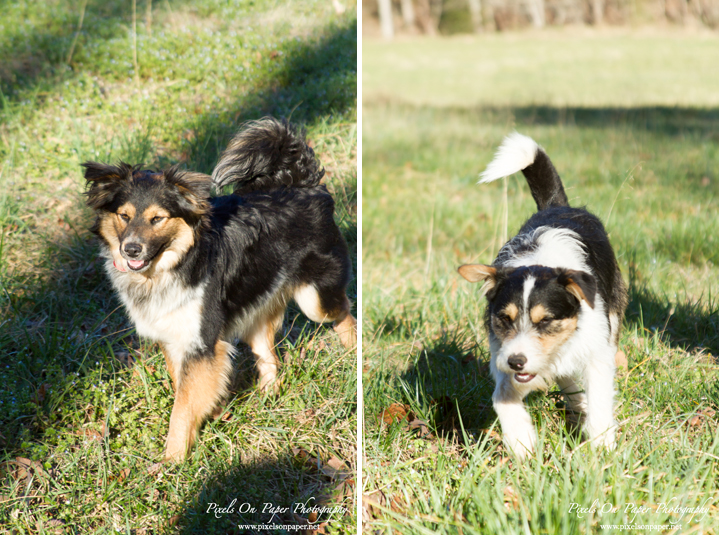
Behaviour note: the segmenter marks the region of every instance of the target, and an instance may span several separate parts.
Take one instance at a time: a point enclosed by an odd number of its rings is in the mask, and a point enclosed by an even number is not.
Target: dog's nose
[[[508,364],[511,369],[515,371],[522,371],[527,361],[526,357],[522,354],[512,354],[508,359]]]
[[[143,248],[141,244],[132,242],[124,245],[123,250],[129,257],[134,258],[138,257],[141,253]]]

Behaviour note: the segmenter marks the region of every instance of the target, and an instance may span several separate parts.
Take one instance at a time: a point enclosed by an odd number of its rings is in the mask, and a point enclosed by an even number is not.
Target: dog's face
[[[194,244],[209,210],[208,200],[210,187],[209,177],[196,173],[183,173],[174,168],[162,173],[140,170],[123,163],[116,167],[90,162],[83,164],[86,169],[85,177],[88,183],[88,205],[95,209],[97,216],[93,231],[101,237],[112,255],[115,268],[120,272],[149,273],[173,268]]]
[[[497,370],[508,375],[517,383],[530,385],[537,376],[552,376],[550,367],[563,346],[577,329],[582,300],[593,308],[596,291],[596,279],[591,275],[581,271],[533,266],[514,268],[498,268],[482,265],[466,265],[459,268],[460,274],[471,282],[485,281],[488,301],[488,313],[487,318],[492,356]]]

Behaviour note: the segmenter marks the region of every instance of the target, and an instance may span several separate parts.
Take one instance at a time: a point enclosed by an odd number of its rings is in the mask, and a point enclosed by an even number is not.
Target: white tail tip
[[[514,132],[506,137],[496,152],[494,158],[487,167],[484,172],[480,174],[480,179],[479,183],[487,183],[516,173],[524,169],[533,163],[540,146],[534,140],[527,136]]]

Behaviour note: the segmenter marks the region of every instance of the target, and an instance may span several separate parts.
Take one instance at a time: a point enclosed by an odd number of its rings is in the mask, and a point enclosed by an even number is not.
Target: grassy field
[[[719,242],[719,116],[714,65],[719,61],[719,36],[585,33],[558,30],[549,32],[363,44],[363,350],[365,448],[362,511],[368,533],[614,533],[609,524],[635,525],[634,533],[647,533],[653,525],[668,533],[719,533],[719,433],[716,420],[719,409]],[[488,373],[489,352],[482,320],[484,301],[456,272],[457,265],[472,262],[490,263],[501,246],[536,209],[522,175],[481,187],[475,183],[504,136],[515,129],[538,140],[555,162],[573,206],[585,205],[605,221],[631,295],[620,346],[628,358],[628,368],[618,371],[616,414],[620,427],[616,452],[594,452],[566,430],[562,401],[556,389],[531,395],[527,401],[540,435],[539,454],[520,467],[506,453],[491,402],[493,382]],[[683,515],[670,507],[701,507],[701,513]]]
[[[294,309],[287,314],[280,351],[283,387],[279,397],[264,396],[255,388],[252,360],[245,349],[239,353],[234,395],[221,418],[204,426],[192,458],[182,465],[159,465],[172,407],[172,392],[159,348],[137,337],[106,280],[89,227],[93,216],[84,205],[84,182],[79,164],[86,160],[142,162],[155,169],[179,162],[196,171],[209,172],[230,136],[242,122],[269,114],[288,117],[303,126],[326,170],[326,183],[337,199],[336,218],[355,256],[357,239],[356,10],[350,1],[342,13],[325,1],[146,0],[94,2],[8,0],[0,12],[0,426],[0,533],[248,533],[238,524],[321,524],[326,533],[355,533],[356,397],[356,355],[342,349],[332,330],[310,323]],[[266,502],[283,509],[299,503],[343,507],[348,513],[316,518],[287,509],[274,515],[263,509]],[[208,513],[211,502],[236,512]],[[349,297],[357,298],[354,282]],[[242,503],[258,509],[251,514]]]

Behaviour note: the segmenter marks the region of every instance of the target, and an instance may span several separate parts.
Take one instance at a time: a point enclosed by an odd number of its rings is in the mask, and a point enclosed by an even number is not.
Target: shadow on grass
[[[622,108],[618,107],[561,107],[540,105],[488,109],[500,113],[512,112],[518,123],[525,125],[571,125],[592,128],[615,127],[619,125],[625,125],[629,128],[651,131],[659,135],[674,136],[681,135],[689,132],[716,136],[716,127],[719,122],[719,110],[710,108],[696,108],[657,106]]]
[[[625,326],[654,334],[658,332],[664,342],[672,347],[688,351],[706,350],[719,361],[719,309],[714,297],[710,295],[705,299],[700,299],[694,302],[687,300],[682,301],[672,300],[668,297],[658,295],[639,282],[633,270],[629,272],[629,301],[625,318]]]
[[[214,111],[199,115],[187,125],[195,135],[186,150],[188,165],[198,171],[210,173],[229,140],[243,122],[267,115],[289,118],[293,123],[301,125],[312,125],[344,115],[347,110],[356,106],[356,19],[349,24],[334,26],[326,37],[314,43],[296,41],[290,44],[284,55],[286,59],[279,63],[268,86],[244,96],[227,113],[220,116]]]
[[[693,133],[710,136],[717,140],[717,124],[719,124],[719,109],[715,108],[658,106],[610,107],[532,105],[522,106],[480,106],[466,107],[454,106],[442,107],[420,106],[389,100],[379,100],[372,102],[364,102],[365,107],[386,106],[426,113],[459,115],[466,117],[486,120],[488,116],[493,118],[492,123],[499,124],[506,122],[510,127],[514,123],[524,126],[547,125],[576,126],[586,128],[614,128],[621,126],[631,129],[646,130],[660,136],[677,136]]]
[[[301,451],[296,454],[284,453],[274,460],[250,461],[236,460],[226,469],[219,468],[188,492],[188,496],[193,496],[182,515],[168,532],[186,535],[193,534],[203,534],[286,533],[309,517],[312,508],[325,508],[324,512],[314,509],[319,514],[311,519],[316,526],[326,523],[337,528],[346,522],[345,514],[353,514],[353,482],[347,479],[347,474],[331,474],[314,458]]]
[[[366,412],[377,418],[383,418],[383,412],[387,409],[391,399],[397,399],[397,392],[401,393],[401,402],[409,406],[413,415],[417,417],[419,423],[408,427],[420,437],[428,431],[449,440],[464,443],[465,435],[477,437],[481,431],[488,429],[496,419],[491,400],[494,385],[489,372],[489,355],[480,345],[466,342],[475,337],[468,335],[467,329],[449,326],[443,329],[428,342],[417,343],[418,334],[425,324],[420,314],[403,311],[399,315],[393,312],[377,320],[373,326],[368,326],[365,332],[376,332],[376,339],[383,340],[382,344],[396,349],[392,351],[408,351],[412,354],[409,365],[402,371],[385,372],[386,376],[376,376],[366,381],[369,389],[365,397]],[[420,422],[429,429],[418,427]]]

